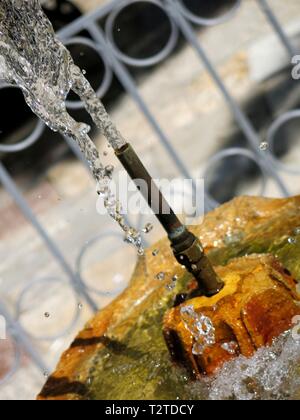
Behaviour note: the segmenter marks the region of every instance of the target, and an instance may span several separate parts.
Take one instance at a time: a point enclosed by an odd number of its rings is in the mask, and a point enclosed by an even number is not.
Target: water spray
[[[125,233],[128,241],[136,246],[139,252],[143,252],[140,233],[127,225],[121,213],[119,204],[109,188],[110,174],[108,174],[100,161],[99,153],[88,134],[88,126],[78,123],[68,114],[65,102],[71,88],[79,96],[96,125],[103,133],[113,148],[119,160],[133,181],[144,180],[144,185],[140,191],[167,233],[176,259],[183,266],[194,276],[198,284],[197,292],[210,296],[217,294],[225,286],[215,272],[200,242],[180,221],[163,196],[130,144],[128,144],[110,118],[106,110],[80,69],[75,65],[69,52],[56,38],[52,26],[42,11],[37,0],[15,3],[10,0],[2,0],[0,7],[1,40],[0,45],[0,78],[17,85],[22,89],[27,103],[36,114],[51,128],[73,139],[79,146],[90,166],[95,180],[104,184],[104,202],[109,214],[114,218]],[[24,43],[29,38],[31,43]]]

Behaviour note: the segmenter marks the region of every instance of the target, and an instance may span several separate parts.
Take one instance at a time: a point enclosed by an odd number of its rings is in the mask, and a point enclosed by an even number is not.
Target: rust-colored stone
[[[285,199],[270,199],[250,197],[240,197],[206,215],[203,223],[190,228],[200,239],[218,273],[226,282],[226,287],[220,294],[208,300],[200,298],[193,301],[204,308],[208,316],[214,316],[217,344],[210,353],[197,360],[191,356],[188,330],[180,329],[183,339],[176,341],[178,325],[181,321],[176,319],[177,309],[171,309],[175,301],[183,301],[176,295],[188,293],[195,287],[195,282],[174,259],[167,237],[145,252],[146,256],[140,259],[128,288],[107,307],[100,311],[78,335],[71,346],[62,356],[58,366],[47,382],[40,394],[39,399],[155,399],[159,398],[172,399],[180,398],[187,399],[191,396],[181,384],[182,374],[171,361],[161,333],[163,328],[163,315],[168,312],[165,318],[165,332],[174,355],[179,360],[185,360],[191,370],[211,372],[225,361],[235,357],[221,347],[222,343],[237,340],[236,354],[241,353],[249,357],[263,343],[269,343],[272,337],[289,326],[292,313],[300,311],[293,303],[295,288],[294,280],[283,267],[288,268],[294,277],[300,280],[300,239],[293,245],[288,240],[300,226],[300,197]],[[166,288],[175,274],[178,278],[176,287],[172,293]],[[223,306],[216,312],[222,315],[218,318],[212,308],[220,302]],[[156,274],[165,271],[165,281],[157,281]],[[158,361],[164,370],[152,372]],[[227,233],[233,234],[234,241],[227,241]],[[126,365],[126,371],[118,372],[118,367]],[[94,371],[92,385],[89,379],[91,370]],[[152,255],[154,249],[159,249],[159,254]],[[267,322],[262,323],[262,313]],[[247,318],[241,310],[247,311]],[[180,347],[181,341],[187,345]],[[209,357],[215,362],[210,364]],[[269,329],[270,320],[273,327]],[[279,264],[276,255],[283,265]]]
[[[300,313],[300,308],[297,304],[296,282],[274,257],[270,255],[253,255],[232,260],[227,266],[216,268],[217,273],[225,283],[224,289],[217,295],[212,298],[202,297],[191,299],[172,309],[166,314],[164,322],[164,335],[171,354],[176,361],[189,367],[196,377],[212,374],[226,362],[240,354],[250,356],[260,347],[270,345],[275,338],[292,327],[292,318]],[[215,329],[215,344],[206,347],[202,354],[193,354],[192,347],[198,341],[191,333],[192,325],[188,325],[183,320],[181,310],[188,306],[192,306],[196,314],[203,315],[211,320]],[[228,352],[228,345],[232,346]]]

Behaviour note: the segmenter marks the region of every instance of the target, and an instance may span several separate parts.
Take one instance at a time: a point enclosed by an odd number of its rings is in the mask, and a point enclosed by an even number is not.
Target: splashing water
[[[271,400],[300,399],[299,389],[300,385],[300,337],[291,330],[283,334],[278,338],[274,340],[271,346],[258,349],[252,358],[248,358],[242,355],[225,364],[213,377],[204,379],[188,385],[188,392],[191,398],[197,399],[222,400]],[[194,355],[202,355],[205,349],[215,343],[215,330],[210,318],[195,312],[194,307],[191,305],[182,307],[181,316],[185,326],[195,340],[193,351]],[[224,343],[223,348],[230,354],[236,354],[237,342]]]
[[[292,245],[295,245],[297,243],[297,239],[293,237],[289,237],[288,239],[288,243]]]
[[[221,346],[221,348],[222,348],[230,354],[233,355],[235,355],[239,349],[237,342],[233,341],[225,343],[224,342]]]
[[[165,279],[166,275],[164,272],[160,272],[156,275],[156,279],[161,281]]]
[[[298,227],[294,230],[294,234],[298,236],[299,234],[300,236],[300,227]]]
[[[151,223],[147,223],[143,229],[143,232],[147,234],[151,232],[154,228],[153,224]]]
[[[74,91],[81,99],[96,125],[106,137],[109,143],[115,150],[125,145],[126,142],[110,118],[103,105],[80,69],[75,65],[69,52],[55,36],[51,23],[42,11],[38,0],[1,0],[0,5],[0,79],[10,84],[16,85],[22,89],[26,102],[35,114],[43,120],[51,129],[71,138],[77,143],[89,164],[94,178],[98,185],[99,194],[103,197],[104,203],[109,215],[116,221],[125,233],[126,240],[137,248],[140,255],[144,254],[141,235],[137,230],[127,225],[123,216],[121,205],[111,191],[110,186],[112,174],[112,168],[104,167],[100,160],[99,152],[88,134],[90,127],[85,124],[77,122],[68,114],[65,102],[70,90]]]
[[[261,151],[266,152],[264,151],[268,151],[269,147],[269,143],[267,142],[262,142],[259,147]]]
[[[201,314],[196,313],[193,306],[189,305],[181,308],[181,317],[187,330],[189,330],[195,341],[192,351],[194,355],[202,355],[205,349],[215,344],[215,329],[211,320],[211,319]]]
[[[247,358],[242,356],[226,364],[210,382],[209,387],[209,399],[214,400],[235,399],[242,400],[273,400],[296,399],[300,398],[299,391],[300,381],[299,374],[300,350],[300,341],[293,338],[292,332],[288,332],[276,339],[271,347],[259,349],[252,358]]]
[[[251,358],[240,356],[227,363],[212,377],[197,381],[187,386],[187,391],[191,399],[219,400],[300,400],[299,388],[300,384],[299,367],[300,361],[300,340],[295,338],[292,331],[287,331],[278,338],[274,340],[272,346],[259,349]]]

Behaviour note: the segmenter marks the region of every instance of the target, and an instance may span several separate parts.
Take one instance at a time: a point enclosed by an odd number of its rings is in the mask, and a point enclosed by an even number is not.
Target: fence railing
[[[208,163],[208,166],[230,156],[245,156],[256,163],[260,169],[264,180],[263,187],[270,177],[277,185],[284,197],[290,194],[288,189],[279,172],[286,171],[295,175],[300,173],[299,169],[284,165],[278,161],[273,152],[274,137],[283,124],[291,119],[300,117],[300,110],[293,110],[283,115],[273,123],[268,132],[269,151],[262,153],[260,145],[263,141],[250,120],[229,91],[202,45],[194,27],[213,26],[228,20],[239,11],[241,0],[237,0],[231,10],[221,17],[210,19],[195,15],[187,9],[182,0],[113,0],[100,8],[74,21],[58,33],[59,38],[67,45],[85,45],[96,51],[103,61],[105,70],[103,79],[97,93],[101,98],[108,90],[114,75],[137,105],[178,170],[181,176],[187,179],[193,179],[188,163],[184,161],[145,102],[127,66],[144,67],[152,66],[161,62],[170,56],[177,44],[180,33],[193,48],[200,61],[204,65],[223,97],[240,129],[248,141],[248,148],[229,148],[215,154]],[[130,4],[147,2],[160,9],[164,14],[171,28],[169,40],[160,52],[151,57],[140,59],[134,58],[120,51],[114,39],[114,25],[119,14]],[[68,262],[57,244],[52,240],[44,227],[38,220],[5,166],[0,161],[0,181],[43,242],[44,245],[65,274],[71,287],[79,301],[85,301],[93,311],[97,311],[97,305],[91,294],[92,290],[88,287],[81,275],[81,262],[86,250],[96,242],[116,233],[105,232],[94,238],[81,250],[74,268]],[[22,298],[34,282],[31,282],[20,294],[16,309],[17,316],[14,318],[5,302],[0,301],[0,313],[6,318],[8,331],[15,344],[14,363],[9,373],[0,380],[0,385],[8,380],[19,367],[21,348],[25,350],[44,375],[49,370],[35,346],[29,333],[22,326],[18,319]],[[266,0],[256,0],[259,6],[286,49],[289,58],[296,54],[296,49],[279,22],[269,4]],[[31,146],[40,139],[45,127],[42,122],[38,121],[32,133],[20,143],[12,145],[0,144],[0,152],[17,153]],[[76,145],[69,139],[64,139],[78,158],[85,164],[82,156]],[[206,192],[206,211],[219,204]],[[68,102],[68,107],[74,109],[84,108],[80,102]],[[68,330],[76,323],[80,314],[79,307]],[[43,282],[61,281],[47,278],[37,280]],[[46,340],[57,338],[44,336],[37,339]],[[91,37],[85,37],[81,35],[84,30]],[[105,25],[101,26],[98,21],[105,21]],[[66,330],[59,334],[65,334]]]

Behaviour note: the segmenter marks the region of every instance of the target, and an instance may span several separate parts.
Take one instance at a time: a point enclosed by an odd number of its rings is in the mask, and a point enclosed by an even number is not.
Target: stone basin
[[[163,333],[168,315],[174,311],[174,301],[193,288],[193,278],[177,263],[172,255],[167,239],[163,239],[140,258],[127,289],[107,307],[99,312],[86,326],[63,355],[55,371],[48,379],[38,398],[68,400],[89,399],[130,399],[134,400],[155,399],[205,399],[207,394],[194,386],[205,379],[171,357]],[[238,280],[247,279],[246,284],[260,289],[260,300],[255,303],[261,309],[260,316],[255,317],[256,311],[251,311],[251,299],[243,303],[250,314],[245,321],[249,335],[243,335],[239,341],[239,354],[223,353],[222,363],[241,354],[250,358],[259,347],[272,344],[273,338],[292,326],[292,317],[300,313],[298,302],[297,283],[300,277],[300,197],[285,199],[272,199],[249,197],[240,197],[206,215],[203,224],[190,228],[201,240],[214,266],[226,283],[225,294],[236,293]],[[241,322],[233,304],[231,309],[225,309],[234,326]],[[174,288],[169,287],[174,276],[179,277]],[[300,375],[299,369],[293,368],[293,375]],[[210,301],[205,304],[214,307],[217,302]],[[271,293],[265,300],[262,295],[267,291]],[[160,281],[157,277],[157,273],[164,273]],[[273,322],[271,330],[265,326]],[[213,366],[212,373],[220,366]],[[300,367],[300,346],[299,342],[299,363]],[[300,391],[294,390],[299,397]]]

